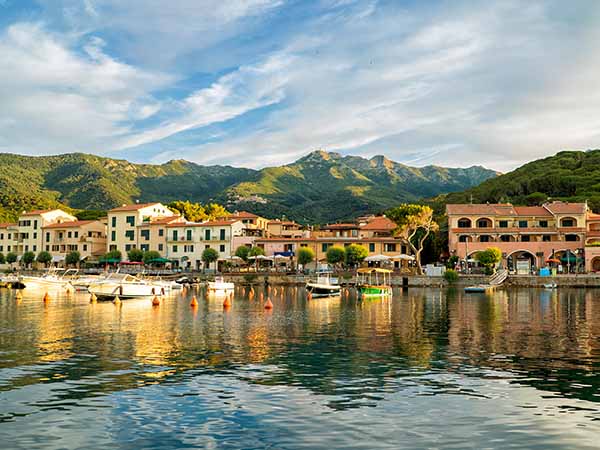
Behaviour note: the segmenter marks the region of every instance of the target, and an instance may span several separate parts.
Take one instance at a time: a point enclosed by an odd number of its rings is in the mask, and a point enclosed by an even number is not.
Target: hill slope
[[[353,217],[359,214],[378,211],[404,201],[413,201],[419,198],[469,188],[497,174],[481,167],[462,169],[451,169],[433,166],[414,168],[393,162],[382,156],[367,159],[324,152],[314,152],[292,164],[256,170],[223,166],[204,166],[181,160],[171,161],[162,165],[136,164],[125,161],[78,153],[43,157],[31,157],[0,153],[0,220],[13,220],[20,211],[37,207],[41,208],[65,205],[77,209],[106,209],[125,203],[155,201],[167,202],[178,199],[197,202],[218,201],[225,203],[231,208],[245,208],[272,216],[286,215],[293,219],[321,222]]]
[[[553,156],[530,162],[513,171],[485,181],[475,187],[463,191],[440,196],[434,200],[438,211],[447,203],[467,203],[471,201],[475,203],[511,202],[515,204],[523,204],[536,205],[551,199],[582,202],[587,200],[591,208],[596,211],[600,211],[600,150],[590,150],[588,151],[566,151],[560,152]]]

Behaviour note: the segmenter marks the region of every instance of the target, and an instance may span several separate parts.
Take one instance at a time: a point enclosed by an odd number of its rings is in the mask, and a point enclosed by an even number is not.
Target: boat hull
[[[367,298],[386,297],[392,295],[392,288],[388,286],[379,286],[363,285],[358,288],[360,297]]]
[[[156,295],[160,295],[161,291],[160,287],[146,284],[129,284],[125,283],[121,284],[113,283],[99,283],[95,284],[91,284],[88,288],[88,291],[99,298],[109,298],[111,299],[118,295],[121,299],[133,298],[150,297]]]
[[[331,285],[312,283],[307,283],[306,288],[309,293],[314,297],[326,297],[339,296],[341,292],[341,287],[337,285]]]

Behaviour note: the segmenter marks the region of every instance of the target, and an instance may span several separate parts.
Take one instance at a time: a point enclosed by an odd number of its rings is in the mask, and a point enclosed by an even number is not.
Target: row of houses
[[[532,268],[539,268],[554,264],[565,266],[569,269],[581,268],[589,272],[600,272],[600,215],[593,213],[585,203],[574,203],[556,201],[546,203],[541,206],[515,206],[509,203],[491,204],[448,204],[446,210],[448,221],[449,252],[463,260],[469,260],[479,251],[492,247],[498,247],[502,253],[502,265],[516,271],[518,263],[523,263]]]
[[[119,250],[125,258],[130,250],[156,251],[163,257],[184,268],[198,269],[202,267],[201,253],[207,248],[212,248],[219,253],[219,263],[230,260],[239,246],[256,246],[262,248],[267,256],[283,256],[294,262],[299,247],[310,247],[313,251],[318,262],[325,262],[327,249],[335,245],[346,246],[353,244],[363,245],[370,255],[381,254],[392,257],[409,252],[405,244],[399,239],[393,236],[394,224],[384,216],[371,216],[359,218],[356,222],[326,225],[317,230],[306,229],[293,221],[268,219],[248,212],[236,212],[226,217],[202,222],[190,222],[160,203],[122,205],[107,212],[107,217],[99,220],[82,221],[60,209],[25,212],[19,218],[18,223],[0,224],[0,253],[15,252],[18,256],[28,251],[36,253],[47,251],[51,253],[54,262],[62,262],[69,252],[78,251],[84,260],[98,260],[108,251]]]

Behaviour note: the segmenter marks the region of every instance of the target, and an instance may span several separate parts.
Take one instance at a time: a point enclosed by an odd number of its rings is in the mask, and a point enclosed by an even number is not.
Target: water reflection
[[[598,419],[600,346],[600,303],[594,290],[510,290],[487,294],[466,295],[461,291],[420,290],[396,291],[393,299],[359,301],[354,293],[336,298],[307,300],[304,290],[290,289],[269,295],[275,306],[273,311],[265,311],[259,290],[252,299],[245,290],[238,290],[231,308],[223,309],[223,297],[208,296],[202,290],[166,297],[158,307],[152,307],[149,300],[126,300],[119,307],[109,303],[89,303],[87,295],[57,296],[46,306],[40,301],[43,294],[25,291],[24,299],[18,303],[11,291],[0,292],[0,391],[7,395],[0,402],[0,420],[11,422],[42,411],[98,407],[95,399],[152,386],[182,386],[206,376],[233,378],[238,389],[264,389],[283,388],[308,392],[323,399],[322,407],[332,411],[348,411],[369,407],[390,408],[398,394],[408,398],[455,395],[465,398],[498,399],[509,395],[499,382],[523,389],[533,388],[540,393],[536,401],[552,397],[562,400],[550,410],[582,408],[587,419]],[[192,294],[198,297],[199,307],[191,308],[189,304]],[[568,399],[586,402],[580,405],[563,403]],[[219,393],[221,401],[232,393]],[[408,407],[398,402],[396,408]]]

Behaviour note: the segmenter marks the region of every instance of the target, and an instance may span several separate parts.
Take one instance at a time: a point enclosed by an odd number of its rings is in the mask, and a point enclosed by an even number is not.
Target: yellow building
[[[272,220],[267,223],[267,235],[270,237],[282,237],[295,238],[308,237],[311,232],[302,230],[301,225],[293,221]]]
[[[54,223],[72,221],[76,221],[77,218],[59,209],[51,210],[37,210],[29,212],[25,212],[19,217],[17,226],[19,231],[11,233],[14,242],[12,251],[19,255],[29,251],[33,252],[37,254],[44,249],[44,238],[42,229],[47,226]]]
[[[171,210],[161,203],[147,203],[141,204],[124,205],[120,207],[112,209],[108,211],[108,220],[107,239],[108,251],[119,250],[125,259],[128,251],[135,248],[140,248],[140,244],[149,245],[149,242],[140,242],[139,235],[138,226],[158,218],[171,217],[175,215]],[[159,241],[160,236],[157,236],[157,246]]]
[[[171,224],[186,223],[185,218],[179,215],[174,215],[167,217],[152,217],[148,220],[143,222],[137,226],[137,242],[139,245],[139,249],[143,251],[158,251],[162,257],[166,257],[167,253],[167,230],[166,226]]]
[[[106,223],[99,220],[78,220],[74,221],[60,222],[44,226],[42,229],[44,234],[44,250],[51,253],[53,257],[53,262],[59,262],[63,261],[68,253],[75,251],[79,252],[82,260],[87,259],[91,257],[96,258],[102,255],[106,252]]]
[[[0,252],[6,256],[6,254],[14,251],[13,249],[14,245],[13,234],[18,232],[17,223],[0,223]]]

